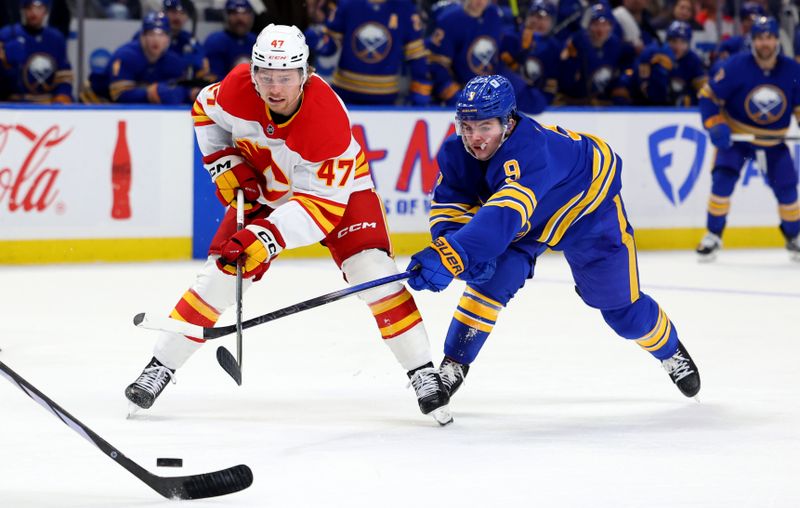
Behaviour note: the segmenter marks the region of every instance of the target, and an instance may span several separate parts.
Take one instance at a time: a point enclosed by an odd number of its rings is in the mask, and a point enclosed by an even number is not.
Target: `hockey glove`
[[[719,149],[726,149],[732,147],[731,132],[730,127],[725,123],[719,123],[709,129],[709,134],[712,144]]]
[[[223,205],[236,207],[236,190],[241,188],[244,194],[246,214],[252,212],[261,207],[257,200],[260,196],[259,181],[255,170],[238,155],[226,154],[205,165],[205,166],[217,188],[216,195]]]
[[[271,261],[284,249],[285,243],[280,233],[271,221],[264,219],[258,219],[234,235],[221,247],[220,258],[216,260],[218,268],[225,273],[232,275],[236,275],[236,261],[241,258],[243,262],[243,277],[259,280],[268,269]]]
[[[438,292],[446,288],[454,278],[464,273],[469,261],[461,246],[450,237],[437,237],[430,246],[413,255],[406,270],[413,270],[412,274],[408,281],[409,285],[416,290],[427,290]]]

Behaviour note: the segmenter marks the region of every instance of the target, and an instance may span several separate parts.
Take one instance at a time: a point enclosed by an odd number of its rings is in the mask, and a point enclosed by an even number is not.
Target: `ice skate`
[[[130,401],[129,410],[129,416],[141,409],[147,409],[151,407],[157,398],[167,386],[168,382],[175,383],[174,370],[167,368],[154,357],[153,357],[138,378],[125,389],[125,396]]]
[[[786,238],[786,248],[789,253],[791,261],[800,262],[800,235],[793,238]]]
[[[441,425],[446,425],[452,422],[453,420],[448,407],[449,397],[443,383],[439,373],[433,366],[432,362],[430,362],[407,373],[410,380],[409,385],[413,387],[416,393],[420,409],[423,414],[431,414],[436,421]]]
[[[699,262],[711,262],[716,259],[719,251],[722,247],[723,244],[720,236],[710,232],[707,232],[696,249]]]
[[[689,354],[680,341],[678,343],[678,349],[674,355],[666,360],[662,360],[662,365],[678,388],[686,397],[695,397],[698,393],[700,389],[700,378],[698,369]]]
[[[452,397],[462,384],[469,370],[470,366],[456,362],[448,357],[445,357],[442,361],[439,369],[442,382],[447,392],[449,397]]]

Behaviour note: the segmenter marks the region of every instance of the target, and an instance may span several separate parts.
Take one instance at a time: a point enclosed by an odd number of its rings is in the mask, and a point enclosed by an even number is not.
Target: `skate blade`
[[[440,426],[445,426],[453,422],[453,418],[448,406],[444,405],[436,409],[430,413]]]
[[[132,402],[128,402],[128,411],[126,417],[126,419],[130,419],[136,415],[142,408],[134,403]]]
[[[717,260],[717,253],[713,253],[713,254],[706,255],[702,255],[698,254],[697,259],[699,263],[711,263]]]

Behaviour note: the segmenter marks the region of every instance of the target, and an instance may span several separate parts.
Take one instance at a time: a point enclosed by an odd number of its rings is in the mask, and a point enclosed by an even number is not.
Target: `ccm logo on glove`
[[[456,277],[464,271],[464,264],[461,258],[455,250],[444,237],[438,237],[432,242],[432,246],[438,253],[444,266]]]

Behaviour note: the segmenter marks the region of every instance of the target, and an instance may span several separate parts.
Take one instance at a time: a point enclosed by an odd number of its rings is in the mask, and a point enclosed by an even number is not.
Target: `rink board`
[[[2,107],[0,115],[0,263],[30,263],[202,258],[222,212],[213,195],[213,187],[202,167],[186,109],[170,107]],[[562,125],[572,130],[594,133],[606,139],[623,159],[623,195],[640,249],[692,249],[703,232],[714,152],[695,110],[647,109],[602,109],[573,108],[553,110],[537,118],[541,123]],[[353,132],[367,155],[379,193],[383,197],[396,252],[409,254],[428,242],[427,217],[438,168],[435,156],[444,139],[454,131],[452,111],[442,110],[353,108]],[[746,165],[736,190],[725,239],[728,247],[762,247],[782,245],[777,226],[777,205],[756,164]],[[111,168],[120,120],[125,122],[131,162],[130,218],[119,219],[111,216],[112,198]],[[285,257],[327,255],[322,247],[314,246],[285,253]],[[797,161],[798,145],[790,146]]]

